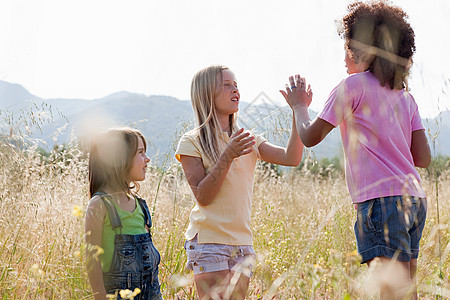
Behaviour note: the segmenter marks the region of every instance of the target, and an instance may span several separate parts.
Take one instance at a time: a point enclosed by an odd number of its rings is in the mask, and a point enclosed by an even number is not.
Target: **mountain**
[[[177,139],[182,132],[193,127],[193,114],[190,101],[184,101],[168,96],[148,96],[124,91],[115,93],[102,98],[90,100],[78,99],[43,99],[33,95],[20,85],[0,81],[0,120],[0,131],[5,130],[9,125],[5,123],[8,114],[14,114],[16,122],[20,122],[20,115],[32,111],[37,115],[44,116],[53,116],[40,125],[41,130],[34,130],[31,135],[45,142],[44,148],[51,149],[55,143],[59,144],[66,143],[74,137],[85,136],[93,132],[115,126],[130,126],[141,130],[148,140],[148,154],[152,157],[158,156],[160,160],[176,146]],[[264,135],[271,142],[278,144],[283,144],[287,141],[291,126],[291,112],[287,106],[280,107],[272,101],[262,92],[252,103],[240,102],[239,122],[242,127]],[[450,155],[450,111],[444,111],[436,118],[423,120],[433,150],[433,144],[436,153]],[[333,157],[342,155],[342,150],[339,131],[334,129],[320,145],[311,148],[313,155],[317,158]],[[310,116],[314,117],[317,113],[312,111]]]
[[[73,111],[67,110],[65,101],[59,100],[57,106],[55,100],[49,101],[52,107],[56,107],[66,116],[67,120],[62,120],[57,125],[62,127],[66,123],[70,124],[70,130],[66,130],[66,133],[58,137],[58,144],[69,140],[69,134],[74,134],[77,136],[82,136],[87,135],[98,130],[116,126],[129,126],[141,130],[148,141],[148,152],[150,156],[154,156],[158,154],[163,154],[170,150],[176,138],[176,130],[191,119],[192,113],[190,102],[186,101],[181,101],[171,97],[165,96],[148,96],[123,92],[119,92],[100,99],[88,101],[77,101],[84,104],[77,107],[77,103],[72,100],[67,103],[67,107],[74,106]],[[51,137],[54,126],[48,125],[45,129],[42,138],[48,142]]]
[[[0,81],[0,109],[4,110],[5,109],[11,107],[17,110],[21,109],[25,109],[29,107],[31,103],[31,100],[43,100],[29,93],[25,88],[18,84],[14,84],[2,81]]]
[[[126,92],[118,92],[102,98],[92,100],[74,99],[43,99],[32,95],[20,86],[0,81],[0,125],[0,132],[6,125],[4,119],[9,115],[15,115],[14,120],[19,124],[22,115],[28,115],[32,110],[35,115],[46,116],[52,115],[52,120],[43,121],[39,129],[34,129],[31,136],[44,141],[40,146],[48,150],[52,148],[55,143],[60,144],[69,142],[74,136],[78,137],[87,135],[93,132],[105,129],[109,127],[128,126],[141,130],[148,140],[148,155],[153,156],[158,154],[162,155],[171,149],[177,138],[176,133],[181,131],[183,127],[191,121],[193,115],[190,102],[178,100],[172,97],[164,96],[148,96]]]

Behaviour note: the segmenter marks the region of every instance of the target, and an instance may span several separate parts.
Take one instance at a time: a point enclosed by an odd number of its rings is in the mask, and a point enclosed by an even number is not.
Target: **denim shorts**
[[[378,198],[357,204],[357,219],[355,223],[355,232],[357,243],[358,251],[362,258],[362,263],[365,263],[374,258],[383,256],[401,261],[409,261],[412,259],[417,259],[419,251],[419,244],[425,223],[427,210],[427,202],[425,198],[394,196]]]
[[[210,243],[197,243],[197,235],[194,239],[186,241],[184,246],[187,254],[187,261],[186,268],[193,271],[194,275],[205,273],[227,270],[230,270],[241,273],[251,278],[252,270],[256,254],[252,246],[246,245],[239,246]]]

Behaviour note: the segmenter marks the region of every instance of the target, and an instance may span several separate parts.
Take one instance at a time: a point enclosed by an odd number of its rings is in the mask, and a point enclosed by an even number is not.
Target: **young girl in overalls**
[[[415,278],[420,241],[426,218],[427,205],[424,191],[420,185],[420,177],[415,167],[427,167],[431,159],[430,151],[416,102],[407,89],[407,78],[415,49],[414,33],[403,10],[380,1],[365,3],[359,2],[349,5],[349,13],[341,20],[346,48],[346,64],[350,75],[332,91],[321,113],[314,120],[310,119],[307,108],[310,100],[306,95],[305,80],[298,75],[290,78],[290,88],[286,86],[285,98],[295,114],[298,132],[305,146],[310,147],[319,143],[335,127],[339,125],[344,149],[346,168],[346,179],[352,201],[357,206],[357,216],[355,227],[358,251],[362,258],[362,262],[370,264],[376,260],[380,272],[378,277],[381,299],[416,298]]]
[[[107,294],[114,295],[120,299],[120,290],[129,290],[136,295],[133,299],[162,299],[158,277],[158,265],[160,261],[160,256],[153,244],[150,232],[151,218],[146,202],[136,195],[139,189],[138,181],[144,180],[146,169],[149,159],[146,155],[146,141],[139,131],[127,128],[121,129],[112,129],[96,137],[91,146],[89,162],[90,201],[87,208],[86,218],[87,269],[89,279],[95,299],[105,299]]]
[[[294,126],[286,148],[275,146],[260,136],[255,137],[237,126],[237,114],[239,106],[240,96],[235,76],[228,68],[221,66],[211,66],[199,71],[193,78],[191,88],[191,99],[196,121],[196,128],[184,134],[179,143],[175,156],[181,163],[188,182],[195,197],[195,205],[191,212],[189,225],[185,236],[187,240],[185,244],[188,259],[187,268],[193,270],[195,283],[200,299],[244,299],[248,287],[255,252],[252,246],[252,234],[250,229],[251,203],[255,166],[258,159],[277,164],[297,166],[301,160],[303,147]]]

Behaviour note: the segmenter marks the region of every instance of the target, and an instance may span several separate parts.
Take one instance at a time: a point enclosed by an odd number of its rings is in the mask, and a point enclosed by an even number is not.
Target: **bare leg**
[[[224,270],[225,271],[220,271],[194,275],[194,279],[200,300],[217,299],[228,299],[237,300],[244,299],[249,285],[249,277],[246,276],[240,273]]]
[[[369,266],[375,268],[375,279],[378,284],[380,292],[380,299],[405,299],[411,292],[412,284],[411,286],[410,267],[410,262],[404,262],[398,261],[385,257],[378,257],[378,260],[374,260],[369,262]],[[378,262],[374,265],[374,261]]]
[[[234,271],[230,272],[230,280],[227,288],[226,291],[224,299],[237,299],[235,300],[245,299],[246,294],[248,289],[249,283],[250,278],[239,272],[232,272]]]
[[[416,279],[417,263],[417,259],[411,259],[410,264],[410,276],[412,287],[412,298],[413,300],[417,300],[417,284]]]
[[[196,287],[200,300],[215,299],[222,299],[223,295],[223,291],[229,276],[229,270],[224,270],[222,271],[212,272],[194,275],[194,279]]]

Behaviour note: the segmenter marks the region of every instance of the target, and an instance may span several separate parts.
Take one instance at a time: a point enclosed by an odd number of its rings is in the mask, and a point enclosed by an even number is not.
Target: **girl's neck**
[[[112,201],[121,209],[129,212],[132,213],[135,211],[137,205],[135,198],[131,195],[125,191],[121,190],[117,191],[114,191],[114,189],[110,189],[106,188],[103,190],[112,197]]]
[[[115,189],[110,187],[106,187],[104,190],[105,192],[113,197],[113,199],[120,201],[130,200],[130,193],[123,190]]]
[[[228,115],[222,115],[224,116],[219,116],[219,120],[222,132],[227,132],[230,137],[231,135],[231,129],[232,131],[230,124],[230,116]]]

